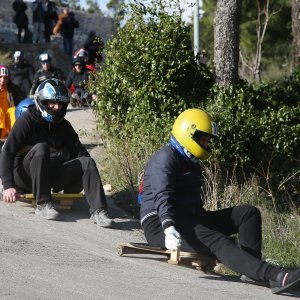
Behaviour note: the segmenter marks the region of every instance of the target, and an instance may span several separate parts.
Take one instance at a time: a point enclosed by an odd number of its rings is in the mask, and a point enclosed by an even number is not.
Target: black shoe
[[[280,293],[285,292],[288,290],[292,290],[297,289],[297,291],[300,287],[300,269],[296,269],[298,270],[284,270],[278,273],[276,280],[277,281],[271,281],[270,279],[270,286],[272,293],[276,294]]]

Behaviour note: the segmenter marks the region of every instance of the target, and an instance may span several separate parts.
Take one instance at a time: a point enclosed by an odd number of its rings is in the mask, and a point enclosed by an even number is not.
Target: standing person
[[[63,10],[62,14],[60,14],[58,18],[58,22],[61,24],[60,27],[60,32],[63,38],[64,52],[67,55],[72,56],[73,52],[73,46],[74,30],[79,27],[79,25],[78,21],[74,18],[74,13],[69,11],[69,7],[65,7]]]
[[[41,83],[47,79],[53,78],[57,78],[58,79],[63,80],[64,78],[63,72],[58,68],[54,67],[51,63],[52,59],[50,55],[49,54],[45,52],[46,53],[41,53],[39,56],[39,60],[42,66],[42,68],[37,71],[34,76],[33,83],[30,91],[30,95],[33,95],[35,92],[40,83]]]
[[[15,121],[15,107],[20,101],[26,97],[15,84],[13,84],[10,78],[10,74],[8,66],[0,64],[0,139],[5,139],[10,131]]]
[[[103,59],[102,55],[101,53],[104,48],[104,43],[102,39],[102,38],[97,36],[94,30],[91,30],[88,35],[88,37],[84,44],[84,48],[88,51],[89,57],[89,63],[95,65],[96,62],[100,63]]]
[[[47,0],[46,1],[45,22],[45,30],[44,32],[45,36],[45,40],[46,42],[50,42],[51,41],[50,37],[52,34],[54,26],[56,23],[58,19],[57,9],[55,4],[53,1]]]
[[[31,106],[18,118],[7,139],[1,151],[0,166],[1,177],[3,186],[3,201],[11,203],[16,201],[17,190],[33,192],[37,205],[35,211],[36,215],[48,220],[56,220],[59,216],[53,205],[51,197],[51,190],[70,192],[79,192],[84,189],[86,199],[90,207],[91,219],[101,227],[113,227],[113,220],[108,216],[106,199],[97,167],[95,162],[81,143],[77,134],[70,123],[64,118],[70,98],[67,88],[59,79],[49,79],[40,84],[35,95],[35,106]]]
[[[32,8],[33,16],[32,14],[33,22],[33,43],[41,43],[44,41],[45,19],[46,4],[45,4],[44,0],[34,0],[32,4]]]
[[[23,43],[25,43],[27,41],[28,35],[28,18],[25,12],[27,10],[27,6],[26,3],[23,2],[23,0],[15,0],[12,5],[13,9],[15,12],[14,20],[18,28],[18,43],[21,43],[21,37],[23,29],[24,31]]]
[[[20,51],[15,51],[14,56],[13,54],[14,63],[13,65],[9,67],[11,76],[11,79],[14,84],[19,86],[20,90],[26,95],[28,96],[30,94],[30,90],[32,85],[34,74],[34,70],[33,66],[25,62],[24,52]]]
[[[261,216],[259,211],[256,207],[249,205],[241,205],[215,211],[208,211],[204,209],[200,191],[203,180],[202,170],[198,161],[207,159],[211,153],[210,141],[217,136],[217,127],[208,113],[199,109],[188,109],[179,115],[174,123],[170,142],[154,154],[149,160],[144,172],[143,188],[140,195],[142,199],[140,214],[141,224],[146,238],[150,246],[163,247],[174,250],[181,246],[182,250],[214,255],[219,261],[233,270],[247,276],[247,280],[258,281],[270,285],[272,293],[278,293],[300,282],[300,269],[293,271],[279,268],[261,260],[262,256],[261,249],[262,238],[261,233]],[[238,234],[240,246],[236,245],[230,238],[231,234]]]

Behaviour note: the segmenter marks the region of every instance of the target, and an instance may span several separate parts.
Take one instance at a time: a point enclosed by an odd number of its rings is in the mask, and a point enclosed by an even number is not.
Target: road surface
[[[121,242],[144,242],[143,234],[140,229],[138,221],[127,218],[125,213],[114,205],[113,200],[108,197],[108,204],[111,212],[116,218],[116,229],[106,229],[98,227],[89,219],[88,206],[84,203],[77,203],[71,211],[64,212],[60,221],[46,221],[34,215],[34,210],[29,204],[21,202],[14,204],[7,204],[0,201],[0,299],[161,299],[165,300],[188,299],[250,299],[254,300],[261,299],[286,299],[290,297],[272,295],[270,289],[237,282],[237,278],[205,274],[200,271],[188,267],[169,265],[164,259],[145,255],[119,257],[116,253],[116,245]],[[101,153],[101,148],[94,144],[97,140],[93,115],[90,111],[73,109],[66,115],[79,133],[83,142],[87,145],[95,157]]]

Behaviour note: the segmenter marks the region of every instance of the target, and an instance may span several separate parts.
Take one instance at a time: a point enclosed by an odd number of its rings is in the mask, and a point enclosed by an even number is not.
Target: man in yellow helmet
[[[211,152],[209,144],[211,140],[218,136],[217,126],[208,113],[200,109],[188,109],[179,115],[173,126],[172,135],[169,143],[156,152],[150,159],[145,169],[144,174],[143,188],[140,192],[139,199],[141,206],[140,215],[142,228],[149,245],[174,250],[180,247],[184,251],[198,252],[207,255],[213,255],[221,262],[230,268],[242,274],[246,280],[257,284],[270,285],[272,293],[280,293],[293,286],[300,285],[300,269],[292,271],[283,269],[269,264],[261,260],[261,216],[259,211],[256,207],[249,205],[241,205],[216,211],[208,211],[204,209],[200,191],[203,178],[201,168],[197,161],[208,159]],[[231,234],[239,234],[239,247],[230,238]]]

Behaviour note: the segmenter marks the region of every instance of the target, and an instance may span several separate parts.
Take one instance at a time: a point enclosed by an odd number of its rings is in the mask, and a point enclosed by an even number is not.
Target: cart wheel
[[[123,256],[124,252],[124,248],[122,246],[118,246],[117,249],[117,253],[119,256]]]

